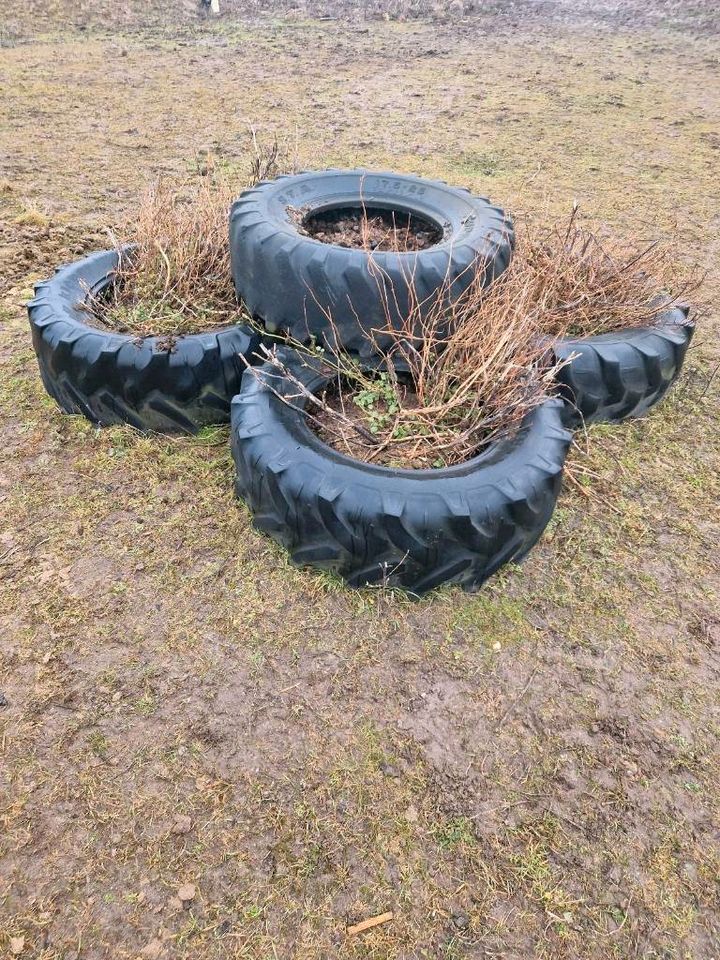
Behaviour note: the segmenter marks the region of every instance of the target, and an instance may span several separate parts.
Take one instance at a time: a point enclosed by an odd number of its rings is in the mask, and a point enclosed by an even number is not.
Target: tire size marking
[[[360,186],[360,194],[391,194],[399,196],[419,197],[426,193],[427,187],[420,184],[397,179],[381,177],[367,177],[362,180]],[[285,206],[290,205],[302,205],[302,200],[313,192],[311,184],[302,183],[286,189],[277,196],[278,201]]]
[[[309,184],[305,183],[286,189],[283,193],[278,196],[278,201],[286,206],[312,192],[312,188]]]
[[[388,178],[380,177],[369,177],[364,181],[370,192],[392,193],[397,195],[418,196],[422,196],[426,191],[427,187],[421,184]]]

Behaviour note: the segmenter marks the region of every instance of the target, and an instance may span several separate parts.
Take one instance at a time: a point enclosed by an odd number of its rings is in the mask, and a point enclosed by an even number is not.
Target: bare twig
[[[538,669],[536,666],[532,671],[527,681],[519,694],[508,707],[498,722],[496,727],[499,729],[508,717],[523,698],[531,685],[537,673]]]
[[[356,924],[347,927],[347,931],[348,935],[356,935],[370,929],[387,922],[393,919],[393,913],[389,911],[374,917],[369,918]]]

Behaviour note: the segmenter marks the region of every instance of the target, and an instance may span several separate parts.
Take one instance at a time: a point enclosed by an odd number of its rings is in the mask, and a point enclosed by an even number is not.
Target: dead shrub
[[[448,306],[448,280],[431,302],[413,299],[411,311],[398,330],[388,326],[370,335],[379,362],[368,366],[341,348],[330,314],[328,318],[328,332],[322,345],[292,343],[306,362],[316,366],[319,357],[332,382],[323,397],[312,397],[277,349],[263,351],[271,369],[249,368],[274,391],[273,381],[276,376],[290,377],[297,387],[297,407],[304,410],[321,437],[348,454],[365,461],[416,468],[448,466],[469,459],[489,443],[513,433],[525,416],[549,396],[558,364],[539,336],[531,286],[519,273],[512,274],[512,282],[494,283],[486,290],[479,274],[463,297]]]
[[[342,350],[331,316],[327,314],[328,332],[322,345],[293,344],[308,363],[317,364],[318,350],[331,382],[323,397],[312,397],[276,350],[264,351],[271,370],[252,370],[270,386],[277,375],[291,378],[298,389],[295,399],[323,440],[352,456],[370,462],[414,468],[438,467],[464,462],[492,442],[512,434],[528,413],[552,394],[559,365],[551,348],[554,338],[593,335],[621,328],[653,324],[661,312],[697,290],[699,280],[693,271],[683,274],[668,248],[656,243],[639,246],[608,238],[579,223],[576,208],[568,219],[543,232],[527,226],[519,232],[514,256],[508,269],[486,289],[480,273],[461,298],[448,306],[449,280],[430,303],[411,296],[411,308],[398,330],[390,324],[368,335],[379,361],[377,370],[368,368]],[[370,268],[375,274],[389,319],[393,294],[368,248]]]
[[[518,230],[512,268],[525,274],[532,289],[531,298],[537,302],[541,331],[551,337],[586,337],[626,328],[652,325],[665,310],[696,295],[702,279],[695,268],[683,269],[669,246],[657,241],[641,244],[609,236],[597,227],[579,224],[579,210],[575,206],[568,219],[543,230],[528,223]]]
[[[142,336],[153,334],[170,337],[216,328],[238,322],[242,315],[235,296],[231,276],[228,240],[228,215],[231,204],[241,191],[263,179],[292,169],[289,151],[276,137],[265,141],[259,139],[254,128],[250,128],[251,147],[246,172],[231,174],[219,164],[206,164],[203,175],[186,181],[161,179],[147,189],[141,199],[134,228],[114,243],[119,249],[127,244],[135,245],[132,253],[121,256],[114,283],[103,298],[90,298],[88,306],[95,319],[104,326]]]

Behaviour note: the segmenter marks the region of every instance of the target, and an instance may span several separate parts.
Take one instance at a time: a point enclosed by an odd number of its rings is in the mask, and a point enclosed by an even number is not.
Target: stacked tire
[[[332,170],[277,178],[245,192],[230,211],[230,245],[234,285],[251,313],[261,319],[269,331],[289,334],[294,340],[327,339],[330,321],[342,348],[365,357],[376,347],[386,345],[382,338],[368,336],[388,326],[399,327],[414,311],[418,324],[440,298],[457,301],[481,273],[483,284],[488,284],[508,266],[515,240],[511,219],[488,199],[440,182],[393,174],[375,174],[365,171]],[[312,238],[302,225],[327,212],[344,210],[387,211],[422,222],[435,230],[438,240],[424,251],[395,252],[351,249]]]
[[[447,582],[474,590],[506,562],[521,560],[540,537],[554,510],[572,428],[583,422],[614,421],[643,414],[661,399],[678,375],[694,328],[683,308],[666,310],[654,326],[553,344],[556,357],[569,361],[559,373],[558,395],[528,414],[515,435],[493,444],[472,459],[453,467],[428,470],[393,469],[355,460],[326,445],[309,429],[304,412],[288,396],[294,385],[275,379],[277,368],[246,369],[260,362],[261,337],[255,326],[240,324],[210,333],[177,337],[170,345],[156,336],[139,339],[88,325],[85,303],[113,284],[119,258],[131,251],[106,251],[60,269],[52,279],[38,286],[28,313],[43,383],[64,411],[82,414],[100,426],[124,422],[145,430],[194,432],[206,425],[231,420],[231,443],[237,470],[236,493],[250,505],[256,527],[284,546],[296,563],[335,571],[351,585],[384,584],[418,595]],[[233,278],[238,296],[269,334],[309,342],[324,341],[357,354],[361,363],[371,364],[388,324],[402,330],[411,314],[420,328],[429,305],[456,301],[473,283],[489,284],[509,265],[514,237],[511,219],[489,200],[437,181],[357,170],[332,170],[264,181],[241,196],[230,212],[230,246]],[[422,250],[368,252],[314,239],[304,227],[313,218],[331,211],[385,210],[426,224],[435,241]],[[329,378],[323,367],[285,346],[281,358],[311,393],[322,391]]]

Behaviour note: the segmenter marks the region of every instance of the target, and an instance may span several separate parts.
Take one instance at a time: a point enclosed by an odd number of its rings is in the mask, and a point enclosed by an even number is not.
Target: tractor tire
[[[312,432],[302,411],[289,403],[298,390],[288,378],[267,380],[264,375],[278,372],[270,364],[245,373],[241,393],[232,401],[231,442],[236,468],[236,494],[248,502],[256,527],[286,548],[295,563],[337,572],[353,587],[379,583],[420,595],[444,583],[455,583],[470,591],[476,589],[504,563],[521,560],[539,538],[553,513],[571,434],[562,427],[562,400],[551,398],[529,414],[514,437],[492,444],[477,457],[456,466],[438,469],[395,469],[355,460],[331,448]],[[285,347],[280,354],[311,392],[321,392],[331,378],[318,361],[297,361],[298,354]]]
[[[397,328],[412,314],[414,304],[421,304],[415,316],[425,316],[439,297],[448,303],[459,298],[479,274],[487,285],[509,265],[514,241],[512,222],[503,210],[484,198],[441,182],[409,176],[353,170],[330,170],[280,177],[248,189],[233,205],[230,215],[230,241],[233,277],[236,291],[252,315],[261,319],[271,333],[282,331],[298,341],[327,340],[330,320],[335,329],[332,344],[368,357],[375,351],[367,333],[390,326]],[[440,239],[432,246],[413,252],[372,251],[322,242],[303,233],[302,224],[310,217],[333,210],[357,210],[364,207],[414,217],[437,230]],[[388,338],[378,338],[378,347],[387,346]]]
[[[566,360],[575,355],[558,373],[561,395],[566,402],[565,423],[572,427],[582,423],[615,422],[645,414],[663,397],[679,374],[695,328],[694,322],[688,319],[689,308],[684,306],[671,308],[659,315],[657,323],[652,326],[628,329],[587,338],[565,339],[553,345],[557,360]]]
[[[82,304],[91,292],[95,297],[113,283],[120,255],[126,250],[97,252],[58,270],[50,280],[35,285],[35,298],[27,305],[34,347],[45,389],[66,413],[82,415],[99,426],[126,423],[143,430],[194,433],[204,426],[228,421],[232,397],[238,392],[245,366],[240,354],[251,360],[260,343],[260,336],[245,325],[236,325],[215,331],[179,336],[170,343],[167,337],[136,337],[87,325]]]

